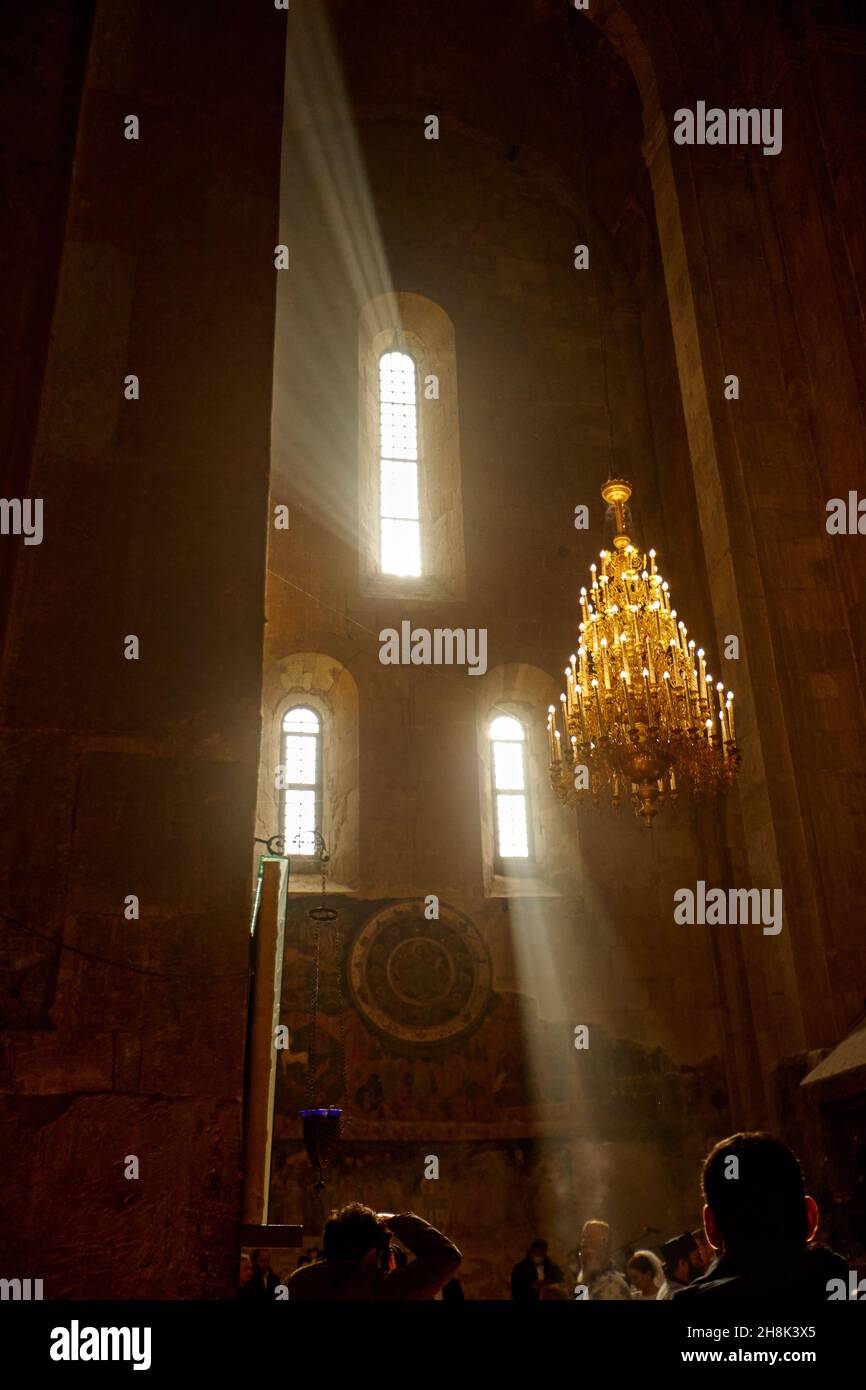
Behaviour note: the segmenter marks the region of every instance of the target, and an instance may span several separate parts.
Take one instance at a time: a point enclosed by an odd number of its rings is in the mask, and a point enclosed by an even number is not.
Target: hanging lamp
[[[671,602],[669,586],[657,569],[655,550],[642,554],[626,533],[626,505],[633,491],[625,479],[610,478],[601,489],[601,496],[614,510],[616,526],[612,552],[600,551],[601,570],[591,564],[591,586],[580,590],[579,646],[565,670],[566,690],[560,697],[560,708],[549,706],[548,731],[551,783],[559,799],[568,806],[607,801],[617,807],[628,797],[648,828],[665,800],[675,801],[683,788],[694,794],[719,795],[733,783],[740,761],[734,726],[734,695],[708,673],[703,648],[698,648]]]

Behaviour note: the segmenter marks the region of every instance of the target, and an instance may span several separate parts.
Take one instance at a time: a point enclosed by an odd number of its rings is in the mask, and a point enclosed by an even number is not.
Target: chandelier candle
[[[652,704],[649,682],[649,671],[645,667],[642,672],[646,703],[648,722],[649,728],[653,728],[654,724]]]
[[[597,679],[594,676],[591,683],[594,691],[598,716],[599,732],[603,739],[606,735],[606,731],[600,698]]]
[[[623,670],[620,674],[623,685],[623,689],[628,725],[630,730],[634,729],[634,723],[632,715],[632,709],[629,694],[629,682],[627,670]]]
[[[681,677],[679,661],[680,654],[678,646],[675,638],[671,638],[670,645],[670,675],[675,686],[679,684]]]
[[[713,678],[707,670],[704,648],[697,649],[676,609],[672,609],[669,586],[658,569],[655,550],[645,553],[626,535],[626,504],[632,492],[630,483],[611,478],[602,489],[602,499],[615,510],[614,550],[600,552],[601,569],[591,565],[590,589],[580,588],[579,650],[565,670],[565,692],[560,698],[562,732],[554,706],[547,713],[552,785],[562,803],[579,807],[586,802],[619,804],[621,791],[631,789],[631,801],[646,825],[650,827],[663,802],[676,800],[678,788],[696,794],[721,795],[734,781],[740,760],[734,739],[733,694],[718,683],[718,728],[714,719]],[[579,764],[589,769],[589,786],[576,788],[574,770]]]
[[[672,725],[675,723],[676,717],[670,683],[671,680],[669,671],[663,671],[663,682],[668,704],[671,721]]]
[[[693,724],[691,702],[690,682],[687,676],[685,676],[683,682],[684,697],[685,701],[686,725],[691,728]]]
[[[582,690],[578,689],[577,694],[581,733],[581,741],[586,744],[587,738]]]

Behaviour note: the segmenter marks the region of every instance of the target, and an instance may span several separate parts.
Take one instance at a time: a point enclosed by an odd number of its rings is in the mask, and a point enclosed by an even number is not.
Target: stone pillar
[[[754,194],[754,162],[764,157],[735,147],[681,148],[673,145],[660,113],[649,127],[644,149],[652,181],[718,646],[732,633],[740,638],[740,661],[725,663],[723,680],[737,691],[737,729],[744,760],[738,791],[746,851],[746,885],[783,888],[786,923],[780,936],[767,938],[757,928],[739,927],[759,1051],[766,1074],[778,1057],[830,1043],[844,1027],[831,979],[834,892],[826,871],[831,857],[826,830],[816,824],[812,768],[824,759],[837,767],[837,790],[844,795],[843,736],[815,726],[814,690],[807,683],[818,646],[824,647],[841,681],[852,682],[853,672],[845,642],[831,640],[843,619],[834,606],[820,492],[814,458],[791,417],[779,365],[778,325],[767,275],[760,210]],[[740,376],[740,401],[725,400],[724,379],[731,372]],[[850,749],[859,767],[861,748]]]
[[[274,1099],[277,1065],[275,1038],[280,1019],[288,860],[266,860],[263,865],[261,891],[253,948],[254,972],[246,1079],[244,1145],[243,1222],[255,1225],[267,1225],[268,1214]]]
[[[46,1298],[224,1297],[236,1281],[250,874],[258,754],[283,65],[286,15],[268,5],[102,0],[95,7],[29,483],[30,495],[44,499],[44,541],[19,551],[13,611],[2,676],[3,765],[0,906],[17,920],[4,928],[7,1023],[1,1078],[4,1165],[0,1219],[3,1274],[43,1277]],[[125,399],[124,379],[139,376],[140,399]],[[24,318],[17,350],[26,356],[32,325]],[[139,139],[125,139],[128,115],[139,117]],[[139,638],[138,660],[124,659],[129,635]]]

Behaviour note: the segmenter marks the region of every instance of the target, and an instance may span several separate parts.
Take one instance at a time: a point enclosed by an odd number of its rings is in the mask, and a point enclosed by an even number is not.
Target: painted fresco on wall
[[[417,1041],[376,1026],[368,1013],[362,1017],[351,997],[345,973],[360,926],[383,915],[383,904],[341,903],[342,927],[321,930],[319,1006],[315,1104],[336,1104],[345,1098],[354,1121],[367,1132],[367,1121],[420,1127],[436,1124],[509,1126],[517,1134],[538,1117],[579,1123],[592,1117],[593,1132],[608,1140],[655,1137],[656,1142],[674,1144],[681,1127],[692,1127],[698,1113],[724,1124],[728,1105],[721,1066],[710,1062],[699,1068],[677,1067],[660,1048],[648,1049],[633,1041],[608,1037],[600,1027],[594,1027],[592,1049],[576,1051],[571,1025],[539,1018],[534,1000],[489,989],[474,1030],[455,1039]],[[305,903],[295,903],[286,936],[282,1020],[290,1026],[290,1050],[281,1052],[276,1111],[290,1117],[304,1104],[315,957],[315,932]],[[346,1097],[342,1091],[341,1030],[345,1033]]]
[[[700,1217],[696,1178],[700,1156],[730,1127],[721,1064],[711,1060],[699,1068],[677,1067],[662,1050],[611,1037],[594,1025],[592,1049],[577,1052],[571,1025],[540,1018],[534,999],[496,990],[481,971],[485,991],[463,1030],[453,1037],[440,1024],[453,1016],[447,988],[452,981],[457,1017],[472,993],[471,979],[452,964],[450,932],[465,923],[463,938],[480,957],[477,928],[459,913],[445,915],[445,929],[438,934],[413,904],[338,899],[339,923],[321,928],[314,1104],[346,1104],[348,1123],[324,1193],[315,1193],[296,1114],[308,1101],[307,1068],[315,961],[315,927],[306,914],[316,899],[291,901],[285,944],[282,1021],[289,1025],[290,1048],[280,1051],[275,1113],[270,1220],[302,1223],[312,1239],[318,1237],[331,1208],[356,1199],[382,1210],[416,1210],[457,1240],[471,1230],[462,1274],[468,1297],[506,1298],[509,1271],[536,1235],[545,1234],[563,1268],[585,1218],[609,1218],[622,1249],[664,1238]],[[392,929],[381,950],[378,1012],[366,1005],[350,978],[354,948],[371,923]],[[413,965],[399,958],[405,944],[421,939],[423,956],[437,955],[441,969],[419,985]],[[424,1177],[427,1158],[438,1158],[439,1176],[434,1182]],[[418,1027],[430,1029],[425,1041],[417,1036]],[[398,953],[397,970],[388,957]]]

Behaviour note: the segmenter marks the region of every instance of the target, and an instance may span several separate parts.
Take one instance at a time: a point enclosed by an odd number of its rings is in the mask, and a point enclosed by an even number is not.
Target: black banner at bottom
[[[192,1302],[0,1303],[3,1364],[37,1376],[36,1384],[99,1379],[101,1371],[165,1385],[181,1376],[240,1376],[244,1383],[301,1373],[373,1372],[429,1383],[438,1363],[453,1382],[482,1367],[487,1381],[494,1366],[517,1374],[514,1354],[522,1353],[545,1380],[564,1359],[577,1376],[593,1365],[593,1373],[699,1371],[708,1366],[803,1367],[825,1380],[829,1374],[861,1365],[866,1341],[866,1298],[831,1304],[800,1303],[720,1304],[698,1310],[695,1304],[553,1302],[519,1306],[510,1303],[480,1302],[478,1308],[424,1304],[387,1310],[370,1303],[198,1303]]]

